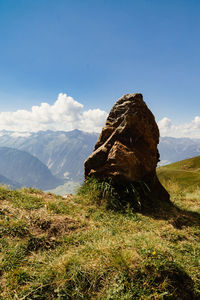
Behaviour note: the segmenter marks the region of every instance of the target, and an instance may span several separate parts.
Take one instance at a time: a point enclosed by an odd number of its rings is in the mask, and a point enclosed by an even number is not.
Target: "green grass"
[[[91,202],[101,206],[105,205],[107,209],[111,209],[115,210],[122,211],[126,210],[127,208],[131,208],[135,211],[139,211],[144,210],[145,206],[149,207],[148,203],[151,198],[151,192],[149,188],[145,182],[139,181],[132,183],[125,183],[117,184],[113,182],[111,178],[106,181],[98,181],[95,177],[91,177],[80,186],[77,191],[77,194],[83,196],[87,195],[87,197]]]
[[[108,209],[101,189],[99,198],[99,187],[94,185],[84,185],[79,194],[73,197],[64,198],[32,189],[27,189],[19,191],[12,191],[0,187],[0,299],[110,299],[181,299],[185,300],[200,299],[200,190],[194,186],[194,188],[184,189],[177,183],[165,179],[163,182],[171,194],[172,204],[163,204],[156,210],[150,213],[135,212],[129,205],[122,211]]]
[[[158,175],[161,182],[165,181],[165,180],[169,181],[170,180],[177,183],[180,187],[189,189],[191,186],[191,190],[193,190],[195,185],[195,187],[200,186],[200,156],[196,157],[177,162],[166,166],[160,167],[157,170]]]
[[[30,193],[29,194],[29,189],[25,189],[21,191],[11,191],[5,187],[2,187],[0,190],[0,200],[10,200],[11,203],[16,207],[27,209],[37,209],[43,206],[43,202],[41,200],[38,196],[33,196],[32,194],[34,189],[30,189]],[[35,195],[41,194],[41,191],[37,191],[39,192]]]

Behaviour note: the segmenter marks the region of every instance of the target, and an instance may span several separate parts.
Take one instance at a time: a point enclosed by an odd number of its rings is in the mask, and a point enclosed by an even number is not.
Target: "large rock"
[[[159,153],[157,149],[157,146],[159,142],[159,130],[153,115],[145,103],[141,94],[127,94],[120,98],[112,108],[96,144],[94,151],[85,162],[85,178],[93,176],[101,180],[105,180],[112,178],[113,183],[126,183],[142,181],[148,185],[152,193],[162,200],[169,200],[169,195],[160,183],[156,174],[156,167],[159,160]]]

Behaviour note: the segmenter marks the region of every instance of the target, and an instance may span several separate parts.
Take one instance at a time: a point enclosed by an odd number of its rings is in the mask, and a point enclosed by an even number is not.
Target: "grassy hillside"
[[[32,189],[26,189],[19,191],[11,191],[5,188],[0,188],[0,299],[120,299],[200,299],[200,192],[199,188],[190,193],[181,189],[175,184],[169,184],[173,205],[162,205],[150,214],[135,213],[128,208],[123,213],[105,209],[104,202],[99,206],[95,189],[86,190],[78,195],[64,198]]]
[[[162,183],[171,180],[172,182],[176,182],[180,187],[189,189],[193,190],[195,186],[196,187],[199,186],[200,188],[200,156],[196,157],[177,162],[166,166],[160,167],[157,169],[157,173]]]

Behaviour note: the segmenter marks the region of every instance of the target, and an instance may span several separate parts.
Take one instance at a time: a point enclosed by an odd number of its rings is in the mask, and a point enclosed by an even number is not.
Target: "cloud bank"
[[[186,123],[175,125],[170,119],[166,117],[159,121],[158,124],[160,131],[161,136],[181,137],[200,138],[200,116],[196,116],[190,123]]]
[[[36,132],[42,130],[51,130],[58,131],[56,130],[67,131],[77,129],[88,132],[100,132],[105,122],[108,113],[98,108],[94,109],[84,110],[84,106],[66,94],[60,93],[57,99],[53,105],[46,103],[42,103],[38,106],[33,106],[31,110],[18,110],[14,112],[0,112],[0,130],[14,131],[16,135],[24,136],[31,132]],[[166,117],[159,121],[158,124],[160,130],[161,136],[182,137],[200,138],[200,116],[196,116],[190,123],[175,125],[170,119]]]
[[[14,112],[0,112],[0,130],[4,130],[20,132],[36,132],[42,130],[58,130],[69,131],[74,129],[78,129],[89,132],[99,132],[104,124],[107,116],[106,112],[97,108],[98,109],[90,109],[86,111],[81,103],[77,102],[72,97],[65,95],[67,94],[60,93],[57,99],[53,105],[46,103],[42,103],[38,106],[33,106],[30,111],[26,110],[18,110]]]

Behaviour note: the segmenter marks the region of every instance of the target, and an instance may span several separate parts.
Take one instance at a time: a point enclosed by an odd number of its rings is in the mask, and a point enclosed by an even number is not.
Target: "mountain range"
[[[190,158],[200,155],[200,139],[182,138],[164,137],[160,137],[160,142],[158,146],[160,154],[160,158],[161,160],[160,165],[164,165],[179,161]]]
[[[79,130],[74,130],[69,132],[59,131],[42,131],[35,133],[29,133],[23,134],[4,131],[0,133],[0,147],[9,147],[14,148],[25,151],[36,157],[48,167],[51,171],[53,175],[69,180],[79,181],[83,180],[83,162],[87,157],[93,150],[95,144],[98,137],[98,133],[89,133],[83,132]]]
[[[74,130],[69,132],[61,131],[49,131],[41,131],[34,133],[23,133],[4,131],[0,131],[0,147],[4,147],[4,156],[1,160],[5,159],[5,147],[21,150],[20,155],[19,152],[8,150],[10,156],[9,160],[15,165],[16,158],[18,161],[18,167],[13,169],[13,176],[10,176],[7,172],[6,167],[0,164],[0,174],[9,180],[17,182],[21,185],[26,183],[27,178],[22,179],[33,172],[32,184],[31,185],[44,190],[51,190],[56,188],[55,192],[64,193],[73,191],[73,186],[83,180],[84,176],[84,171],[83,167],[85,159],[90,155],[93,150],[99,134],[95,133],[89,133],[78,130]],[[160,161],[159,165],[164,165],[192,157],[200,155],[200,139],[162,137],[161,136],[159,145]],[[15,169],[25,170],[23,174],[18,174],[19,170],[15,172]],[[30,163],[30,157],[35,158],[35,163]],[[19,155],[21,160],[19,164],[19,158],[15,155]],[[40,174],[47,174],[40,178]],[[27,153],[30,155],[28,160]],[[30,180],[27,184],[31,184]],[[14,176],[15,173],[19,176]],[[22,158],[24,155],[24,162]]]
[[[37,158],[27,152],[16,149],[5,147],[0,147],[0,182],[7,185],[11,186],[12,188],[27,187],[34,187],[40,189],[45,189],[54,188],[59,185],[63,183],[63,180],[52,175],[52,174],[48,167],[44,164]]]

